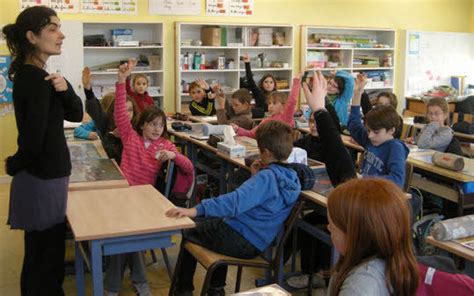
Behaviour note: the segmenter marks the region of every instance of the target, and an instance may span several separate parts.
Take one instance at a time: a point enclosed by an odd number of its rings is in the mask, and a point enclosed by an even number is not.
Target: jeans
[[[124,272],[127,264],[128,263],[130,270],[130,274],[133,284],[138,284],[147,283],[145,271],[145,266],[143,256],[141,252],[135,252],[131,253],[113,255],[108,257],[107,261],[105,279],[105,290],[112,292],[119,292],[122,284]]]
[[[196,268],[197,261],[183,246],[186,241],[190,241],[216,252],[229,256],[245,259],[250,259],[255,257],[263,252],[254,246],[239,233],[229,226],[221,219],[212,218],[207,219],[202,222],[196,221],[196,228],[184,231],[180,254],[181,258],[181,262],[176,271],[178,276],[177,287],[178,291],[194,291],[193,278]],[[221,266],[215,270],[211,279],[211,288],[217,288],[224,287],[227,273],[227,266]]]

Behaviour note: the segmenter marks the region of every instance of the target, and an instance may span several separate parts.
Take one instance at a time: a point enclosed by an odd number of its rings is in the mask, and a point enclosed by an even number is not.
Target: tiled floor
[[[16,296],[20,295],[19,286],[19,280],[23,255],[23,233],[20,231],[11,231],[5,223],[7,218],[8,208],[9,185],[0,184],[0,295]],[[157,249],[158,262],[147,267],[147,276],[154,296],[168,295],[168,290],[170,285],[170,281],[164,264],[162,259],[161,252]],[[262,271],[258,269],[244,269],[241,290],[243,291],[254,288],[254,279],[263,275]],[[67,276],[64,285],[64,289],[67,295],[76,295],[75,276]],[[194,281],[196,289],[195,295],[199,294],[205,274],[203,269],[198,265]],[[230,267],[227,279],[227,292],[232,293],[234,288],[236,269]],[[121,295],[134,295],[131,284],[127,276]],[[177,246],[167,249],[173,267],[176,262],[178,247]],[[73,243],[68,241],[67,258],[73,260]],[[90,277],[86,275],[87,295],[91,295],[90,284]],[[313,295],[325,295],[325,289],[314,290]],[[305,291],[301,291],[292,295],[305,295]],[[147,255],[147,260],[151,263],[151,257]]]

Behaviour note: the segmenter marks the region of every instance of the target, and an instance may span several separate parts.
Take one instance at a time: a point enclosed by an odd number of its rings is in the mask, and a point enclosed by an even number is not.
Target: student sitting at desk
[[[328,197],[328,217],[332,243],[341,255],[334,269],[334,273],[331,277],[328,293],[329,296],[362,295],[415,295],[419,283],[418,274],[418,268],[413,249],[409,210],[404,193],[394,183],[381,179],[353,179],[335,188]]]
[[[213,116],[216,112],[214,98],[211,94],[212,90],[205,80],[201,79],[196,79],[196,81],[192,82],[189,87],[189,92],[192,100],[189,106],[190,111],[192,115],[199,116]]]
[[[350,156],[342,141],[339,131],[339,123],[331,105],[326,103],[327,81],[319,70],[313,74],[312,89],[309,88],[306,82],[303,82],[303,88],[307,102],[314,111],[311,115],[310,122],[309,120],[311,135],[304,141],[311,145],[302,147],[308,151],[309,157],[313,156],[317,160],[324,162],[326,166],[326,170],[333,188],[348,180],[356,177],[356,172]],[[303,275],[291,277],[287,280],[289,286],[296,288],[305,288],[308,284],[309,274],[313,272],[321,272],[317,276],[313,278],[315,289],[326,285],[321,279],[330,268],[330,263],[331,247],[316,239],[301,229],[298,233],[299,245],[301,249],[301,267]],[[328,224],[327,217],[319,215],[315,210],[305,215],[303,219],[310,224],[323,226]],[[312,257],[314,260],[314,265],[310,266]]]
[[[126,93],[125,82],[136,64],[135,59],[131,59],[119,67],[116,89],[115,111],[114,116],[123,146],[121,168],[128,182],[132,185],[155,184],[158,173],[163,163],[170,160],[174,160],[178,169],[173,191],[185,193],[189,190],[193,182],[193,166],[190,160],[178,152],[174,144],[167,138],[166,125],[166,116],[162,110],[154,106],[147,107],[140,115],[137,125],[137,132],[132,127],[126,105]],[[142,275],[141,281],[133,283],[139,295],[151,295],[145,274],[143,258],[139,252],[124,254],[111,256],[106,270],[105,285],[109,295],[118,295],[122,280],[125,263],[127,256],[131,256],[131,271]]]
[[[216,95],[216,112],[217,116],[218,124],[228,124],[233,123],[245,129],[251,129],[253,125],[251,109],[251,95],[248,90],[244,89],[240,89],[234,92],[231,97],[231,109],[229,107],[224,94],[219,85],[212,89]]]
[[[261,123],[273,120],[278,120],[284,122],[288,124],[292,127],[294,127],[294,121],[293,116],[295,109],[296,104],[300,89],[300,82],[304,72],[300,72],[297,77],[293,79],[292,88],[289,97],[284,93],[280,92],[273,92],[269,95],[268,100],[268,109],[271,115],[271,116],[263,119]],[[256,132],[259,126],[256,127],[251,130],[244,129],[235,124],[231,124],[238,136],[245,136],[255,138]]]
[[[365,118],[366,128],[362,123],[360,111],[360,101],[362,92],[367,81],[367,77],[363,74],[358,74],[355,85],[354,93],[351,110],[348,123],[348,127],[351,135],[355,141],[366,149],[361,172],[362,176],[379,176],[390,180],[394,182],[402,188],[405,181],[405,165],[409,150],[404,143],[394,137],[395,130],[400,124],[400,118],[395,109],[390,106],[376,106],[369,112]]]
[[[115,160],[120,166],[123,147],[119,133],[116,126],[114,117],[115,103],[115,93],[108,93],[104,95],[100,101],[96,98],[92,89],[91,73],[89,68],[85,67],[82,73],[82,80],[84,91],[86,98],[85,104],[87,113],[91,116],[105,151],[106,151],[108,157]],[[135,102],[131,97],[127,96],[126,99],[127,114],[133,127],[138,120],[138,111]]]
[[[207,199],[197,206],[191,209],[177,208],[167,211],[167,217],[190,217],[203,216],[207,218],[194,229],[185,232],[183,236],[183,242],[189,240],[217,252],[230,256],[241,258],[254,258],[268,248],[278,233],[296,201],[300,192],[303,180],[298,180],[298,175],[284,163],[292,149],[292,130],[290,126],[279,121],[268,121],[262,124],[255,134],[260,152],[261,163],[267,167],[257,172],[258,166],[253,164],[252,169],[256,174],[244,183],[236,190],[213,199]],[[196,266],[196,259],[182,247],[180,254],[182,263],[175,271],[178,275],[177,290],[173,291],[174,295],[191,295],[194,289],[193,278]],[[222,266],[215,271],[211,280],[211,289],[207,295],[224,295],[224,288],[227,270],[227,266]],[[308,170],[310,169],[302,164],[301,168]]]

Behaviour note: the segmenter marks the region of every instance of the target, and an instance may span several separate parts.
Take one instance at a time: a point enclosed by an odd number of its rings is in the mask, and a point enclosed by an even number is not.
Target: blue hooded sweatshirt
[[[358,106],[352,106],[348,124],[348,128],[355,141],[364,147],[366,151],[365,154],[361,174],[364,176],[378,176],[392,181],[402,188],[403,188],[405,180],[405,170],[406,160],[409,150],[403,142],[397,139],[393,139],[385,142],[377,146],[372,145],[368,137],[368,133],[361,120],[360,107]]]
[[[353,95],[354,89],[354,83],[355,85],[354,79],[351,74],[345,71],[337,71],[335,76],[341,77],[345,83],[343,92],[337,96],[332,103],[336,112],[338,118],[341,125],[347,126],[348,122],[348,116],[349,118],[348,109],[349,103]],[[306,119],[309,119],[313,111],[309,108],[305,113]]]
[[[240,234],[259,250],[264,251],[274,240],[289,214],[299,195],[301,187],[297,175],[295,171],[276,164],[270,164],[267,169],[263,169],[244,183],[234,191],[220,196],[216,198],[203,200],[202,203],[196,206],[198,216],[215,217],[222,217],[227,224]]]

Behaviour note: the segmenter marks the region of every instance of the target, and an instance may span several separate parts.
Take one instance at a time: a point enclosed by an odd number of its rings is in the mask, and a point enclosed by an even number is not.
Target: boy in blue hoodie
[[[169,210],[166,215],[170,217],[191,217],[202,216],[207,218],[194,229],[186,231],[183,236],[183,242],[187,240],[192,241],[221,254],[246,259],[254,258],[268,248],[283,225],[297,199],[301,189],[300,182],[295,171],[287,167],[283,164],[289,156],[292,150],[292,129],[288,124],[278,121],[269,121],[260,125],[256,134],[256,138],[260,152],[261,164],[267,168],[258,171],[257,165],[253,165],[252,172],[256,174],[234,191],[220,196],[214,199],[207,199],[192,209],[177,208]],[[177,287],[173,295],[191,295],[194,289],[193,280],[197,260],[183,248],[181,251],[182,263],[176,271],[178,275]],[[224,290],[227,268],[223,266],[214,272],[208,295],[224,295]]]
[[[366,127],[362,124],[360,107],[361,96],[368,78],[363,74],[359,74],[355,82],[354,95],[352,101],[351,112],[349,117],[348,126],[351,135],[355,141],[364,147],[366,151],[364,157],[361,173],[364,176],[379,176],[391,180],[399,186],[403,188],[405,177],[405,165],[409,150],[403,142],[393,137],[396,129],[400,124],[400,118],[395,109],[391,106],[377,106],[367,113],[365,119]]]

